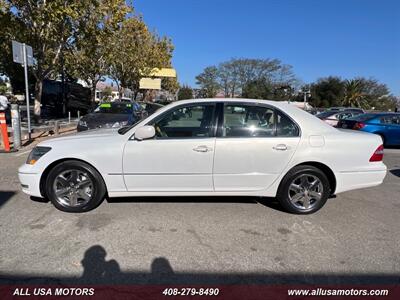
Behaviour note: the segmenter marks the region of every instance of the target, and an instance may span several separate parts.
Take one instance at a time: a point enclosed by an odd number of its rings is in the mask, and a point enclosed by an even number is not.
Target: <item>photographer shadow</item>
[[[138,273],[134,274],[127,273],[122,272],[117,261],[113,259],[108,261],[106,259],[107,252],[101,245],[96,245],[87,249],[81,262],[83,269],[83,273],[80,279],[81,282],[91,284],[100,283],[104,284],[109,283],[126,283],[139,281],[145,283],[162,283],[164,278],[168,278],[169,280],[174,277],[175,274],[168,260],[162,257],[155,258],[152,262],[151,267],[151,272],[142,274]]]

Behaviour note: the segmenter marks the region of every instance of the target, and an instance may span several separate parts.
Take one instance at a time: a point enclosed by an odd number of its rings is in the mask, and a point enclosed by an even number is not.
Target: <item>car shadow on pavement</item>
[[[108,203],[215,203],[248,204],[256,204],[258,203],[269,208],[283,212],[284,212],[280,205],[276,199],[271,197],[262,197],[240,196],[181,196],[177,197],[129,197],[107,198]]]
[[[35,202],[43,203],[47,203],[50,202],[48,199],[39,197],[31,196],[30,195],[30,199]]]
[[[16,194],[16,192],[12,191],[0,191],[0,207],[2,207],[6,202],[12,198],[12,196]]]
[[[400,169],[393,169],[389,171],[391,172],[390,173],[395,176],[400,177]]]
[[[10,271],[10,274],[0,272],[0,285],[32,284],[53,285],[128,285],[141,285],[145,284],[158,285],[207,285],[211,286],[240,284],[244,285],[255,284],[365,284],[399,284],[399,279],[398,274],[356,274],[352,273],[338,274],[300,272],[294,273],[278,273],[272,270],[268,271],[250,273],[208,272],[195,272],[185,271],[175,272],[168,259],[164,257],[155,257],[150,264],[150,272],[130,270],[128,271],[122,271],[118,262],[114,259],[106,260],[107,252],[101,245],[94,245],[87,249],[84,254],[81,263],[83,270],[82,276],[66,276],[61,273],[59,276],[51,276],[47,274],[28,273],[24,274],[16,274]]]
[[[129,202],[136,203],[246,203],[253,204],[257,203],[257,197],[237,196],[230,197],[228,196],[172,196],[168,196],[156,197],[150,196],[152,197],[120,197],[106,198],[108,202],[113,203],[125,203]]]

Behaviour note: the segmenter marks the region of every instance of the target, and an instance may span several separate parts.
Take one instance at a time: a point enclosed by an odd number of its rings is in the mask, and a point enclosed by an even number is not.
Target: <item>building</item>
[[[120,94],[117,87],[111,84],[104,82],[98,82],[96,86],[95,100],[96,102],[105,101],[114,101],[119,99],[119,94]],[[130,89],[124,88],[123,87],[121,98],[126,99],[133,99],[133,93]],[[107,96],[108,92],[104,91],[108,89],[111,90],[111,96]]]

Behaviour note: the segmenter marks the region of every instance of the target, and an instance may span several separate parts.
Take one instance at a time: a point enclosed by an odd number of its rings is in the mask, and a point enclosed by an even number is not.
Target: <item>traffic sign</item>
[[[17,63],[24,65],[24,59],[23,50],[24,44],[13,40],[12,43],[13,61]],[[34,64],[33,51],[31,46],[27,45],[25,45],[26,51],[26,58],[28,66],[32,66]]]
[[[160,90],[161,88],[161,79],[159,78],[141,78],[139,84],[140,89],[151,89]]]
[[[176,77],[176,70],[172,68],[153,68],[153,69],[146,73],[147,72],[141,71],[142,75],[152,77]]]

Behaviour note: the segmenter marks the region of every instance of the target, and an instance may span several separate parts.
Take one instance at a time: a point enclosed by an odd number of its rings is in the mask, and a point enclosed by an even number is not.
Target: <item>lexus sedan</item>
[[[91,210],[100,204],[105,197],[162,196],[243,196],[276,197],[287,212],[302,214],[312,213],[320,209],[331,195],[355,189],[370,187],[381,184],[386,174],[386,166],[382,163],[383,153],[382,140],[380,136],[368,133],[333,128],[319,119],[287,103],[261,100],[241,99],[202,99],[175,102],[158,110],[152,115],[135,124],[118,129],[101,129],[43,141],[32,150],[25,164],[19,168],[19,178],[24,192],[30,195],[49,199],[56,208],[68,212],[81,212]]]
[[[382,139],[385,146],[400,146],[400,113],[369,113],[342,120],[338,122],[338,127],[343,128],[363,131],[378,134]]]

